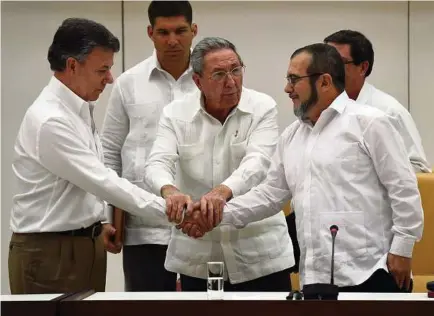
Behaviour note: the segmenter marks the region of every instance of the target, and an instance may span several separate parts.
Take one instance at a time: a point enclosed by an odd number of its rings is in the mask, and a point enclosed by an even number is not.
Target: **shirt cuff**
[[[242,186],[246,183],[243,180],[234,178],[235,177],[230,177],[226,179],[222,184],[230,188],[232,192],[232,196],[235,197],[241,195],[242,190]]]
[[[155,194],[160,197],[161,197],[161,191],[162,187],[166,185],[170,185],[175,186],[175,184],[173,180],[169,178],[162,177],[158,177],[158,179],[154,180],[152,189],[156,192],[153,193]]]
[[[389,252],[392,254],[401,256],[403,257],[412,258],[413,248],[414,248],[415,240],[407,238],[402,237],[397,235],[394,235],[392,242],[391,248]]]
[[[232,212],[228,206],[226,205],[223,210],[223,215],[222,220],[219,225],[222,226],[231,226],[232,228],[234,227],[238,229],[241,229],[245,227],[247,225],[245,224],[235,216],[235,212]]]
[[[114,208],[113,205],[109,204],[105,202],[104,203],[104,210],[105,220],[101,221],[102,224],[112,224],[112,220]]]

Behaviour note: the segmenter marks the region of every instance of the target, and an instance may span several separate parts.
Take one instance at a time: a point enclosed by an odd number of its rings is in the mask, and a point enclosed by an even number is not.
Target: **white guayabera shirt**
[[[263,180],[266,176],[278,137],[277,113],[275,101],[267,95],[243,87],[240,103],[229,115],[223,125],[205,111],[199,91],[181,100],[173,102],[164,108],[155,142],[147,163],[145,173],[146,181],[155,193],[159,192],[164,185],[179,183],[178,187],[183,193],[188,194],[196,201],[213,188],[223,183],[231,189],[234,196],[243,194]],[[200,239],[191,239],[178,230],[173,229],[167,253],[165,268],[171,271],[199,278],[207,278],[207,261],[224,261],[231,283],[240,283],[286,269],[294,265],[293,250],[283,211],[272,217],[239,230],[229,227],[217,227]],[[179,161],[179,169],[177,173],[175,166]]]
[[[357,104],[343,92],[321,115],[315,125],[297,121],[287,128],[280,138],[266,180],[246,194],[229,201],[225,209],[222,224],[241,228],[254,221],[261,220],[279,212],[282,204],[291,198],[296,212],[296,222],[301,253],[300,264],[300,279],[302,284],[330,282],[331,242],[330,226],[335,223],[339,227],[335,247],[335,283],[339,286],[349,286],[361,284],[378,268],[386,269],[387,252],[406,257],[411,257],[414,243],[420,239],[423,231],[423,212],[415,174],[409,161],[401,138],[391,124],[388,115],[370,106]]]
[[[414,121],[408,110],[394,98],[388,94],[376,88],[367,82],[365,82],[356,101],[358,103],[370,105],[383,111],[391,117],[391,121],[398,132],[401,135],[411,163],[415,172],[431,172],[431,167],[426,157],[421,138]]]
[[[191,66],[176,80],[160,67],[155,50],[151,56],[125,72],[116,80],[110,99],[102,129],[101,140],[104,151],[105,164],[117,173],[145,190],[150,191],[149,187],[144,181],[144,169],[156,135],[158,124],[163,108],[171,101],[182,98],[187,94],[198,90],[192,78],[192,70]],[[127,214],[124,245],[149,244],[168,244],[171,232],[171,227],[165,219],[157,220],[151,220]]]

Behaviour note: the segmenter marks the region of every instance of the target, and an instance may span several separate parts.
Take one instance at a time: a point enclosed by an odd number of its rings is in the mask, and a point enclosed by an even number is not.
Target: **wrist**
[[[229,201],[232,197],[233,196],[232,191],[229,187],[223,184],[221,184],[215,188],[218,193],[222,196],[225,201]]]
[[[165,185],[161,188],[160,193],[163,198],[166,198],[175,193],[178,193],[179,191],[175,186],[171,185]]]

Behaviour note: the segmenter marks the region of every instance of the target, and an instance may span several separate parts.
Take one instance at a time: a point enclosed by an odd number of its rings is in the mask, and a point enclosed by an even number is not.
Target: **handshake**
[[[161,188],[161,193],[166,202],[166,212],[168,220],[176,224],[176,228],[182,230],[183,233],[193,238],[199,238],[220,224],[223,214],[223,209],[228,199],[232,198],[232,190],[224,185],[219,185],[203,196],[199,201],[193,202],[190,196],[182,193],[174,186],[168,185]],[[109,223],[103,225],[103,229],[102,233],[104,246],[107,251],[115,254],[120,252],[122,248],[122,242],[114,240],[116,229]]]
[[[162,194],[166,201],[166,213],[169,221],[177,224],[175,228],[182,230],[183,233],[193,238],[199,238],[220,224],[222,220],[224,206],[227,200],[231,198],[232,194],[231,190],[227,187],[223,185],[219,185],[211,191],[200,198],[200,200],[194,202],[189,196],[178,191],[174,186],[163,187]]]

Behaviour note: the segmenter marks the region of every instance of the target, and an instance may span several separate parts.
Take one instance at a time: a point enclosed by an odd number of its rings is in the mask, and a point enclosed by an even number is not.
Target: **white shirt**
[[[411,163],[415,172],[431,172],[431,167],[426,157],[421,138],[414,121],[409,111],[392,96],[376,88],[372,85],[365,81],[356,101],[358,103],[370,105],[383,111],[394,119],[391,121],[401,136],[408,154]]]
[[[165,200],[147,192],[118,177],[114,171],[104,166],[101,145],[96,131],[92,132],[92,119],[89,104],[80,98],[53,76],[48,84],[27,111],[20,127],[15,145],[15,154],[12,167],[16,178],[16,194],[13,198],[13,203],[10,223],[13,232],[54,232],[81,228],[106,219],[103,200],[128,210],[151,220],[165,218]]]
[[[163,107],[173,100],[182,98],[185,94],[198,90],[192,78],[192,70],[191,65],[177,81],[171,75],[162,69],[154,51],[153,55],[125,72],[116,81],[109,102],[101,134],[101,140],[104,151],[105,165],[112,168],[116,173],[148,191],[148,187],[144,181],[144,166],[154,141],[158,124]],[[171,228],[166,220],[152,221],[128,214],[126,222],[125,238],[124,243],[128,245],[141,244],[168,244]]]
[[[146,180],[156,194],[163,185],[179,183],[178,189],[191,197],[195,201],[215,187],[223,183],[231,189],[234,196],[244,194],[252,187],[258,184],[265,178],[278,137],[277,113],[275,101],[268,95],[244,88],[238,105],[229,115],[223,125],[216,119],[206,112],[201,104],[201,95],[199,91],[181,100],[175,101],[164,108],[155,142],[147,163],[145,173]],[[173,229],[166,257],[165,268],[171,271],[199,278],[207,278],[207,261],[224,261],[231,283],[238,283],[250,280],[289,268],[294,265],[293,251],[283,211],[276,215],[261,222],[255,223],[240,230],[228,227],[218,227],[200,239],[192,239],[187,237],[180,231]],[[175,165],[179,160],[179,171],[176,172]]]
[[[235,198],[227,203],[221,225],[241,228],[249,223],[279,213],[282,203],[291,198],[295,206],[297,233],[301,251],[300,266],[300,282],[305,284],[330,282],[331,246],[330,226],[335,224],[339,227],[335,247],[335,283],[339,286],[350,286],[362,283],[378,268],[386,268],[387,252],[411,258],[414,243],[421,238],[423,227],[423,214],[416,176],[409,161],[401,138],[391,124],[388,116],[374,107],[354,103],[344,92],[324,111],[314,126],[296,121],[286,129],[280,138],[266,180],[243,196]]]

